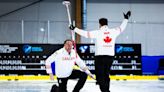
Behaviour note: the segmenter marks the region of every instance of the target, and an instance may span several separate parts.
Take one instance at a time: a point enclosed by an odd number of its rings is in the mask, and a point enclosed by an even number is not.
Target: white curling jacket
[[[95,55],[105,55],[114,56],[115,54],[115,42],[117,37],[125,28],[128,22],[128,20],[126,19],[124,19],[120,26],[115,28],[111,28],[111,29],[107,27],[109,26],[105,25],[100,28],[101,29],[90,31],[85,31],[81,29],[75,28],[74,31],[80,35],[85,37],[87,38],[91,38],[95,39]]]
[[[78,55],[78,53],[77,55],[74,49],[72,49],[70,54],[68,54],[68,53],[65,49],[64,47],[58,50],[49,57],[47,58],[45,62],[46,62],[46,66],[49,65],[47,66],[51,66],[51,63],[54,62],[55,62],[55,72],[57,77],[60,78],[64,78],[70,76],[72,72],[73,68],[75,64],[75,63],[82,69],[83,69],[87,66],[85,64]],[[48,71],[46,67],[46,70],[48,74],[51,73],[52,73],[52,68],[51,71]]]

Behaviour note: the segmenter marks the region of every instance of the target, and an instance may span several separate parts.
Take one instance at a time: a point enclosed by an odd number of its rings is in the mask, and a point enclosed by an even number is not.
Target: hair
[[[71,41],[72,43],[72,40],[71,39],[67,39],[64,41],[64,45],[65,45],[67,41]]]
[[[99,23],[101,26],[108,25],[108,20],[105,18],[100,18],[99,21]]]

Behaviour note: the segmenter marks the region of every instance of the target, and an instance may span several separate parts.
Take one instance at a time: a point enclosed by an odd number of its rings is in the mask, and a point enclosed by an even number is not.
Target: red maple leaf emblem
[[[113,39],[107,36],[104,40],[106,44],[107,43],[110,43],[112,40]]]

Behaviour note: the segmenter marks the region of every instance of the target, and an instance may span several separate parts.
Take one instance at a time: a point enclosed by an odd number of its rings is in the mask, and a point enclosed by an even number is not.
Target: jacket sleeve
[[[52,64],[55,60],[57,55],[57,52],[54,53],[46,59],[45,63],[46,67],[46,71],[48,74],[52,73],[51,62]]]
[[[95,38],[97,35],[97,30],[87,31],[77,28],[75,28],[74,31],[78,34],[84,37],[89,38]]]
[[[83,30],[78,28],[75,28],[74,31],[78,34],[87,38],[89,38],[88,33],[89,35],[88,31]]]
[[[87,67],[83,60],[80,58],[78,54],[77,55],[76,61],[75,61],[78,66],[83,70],[84,69]]]
[[[127,25],[128,21],[127,19],[124,19],[119,28],[121,33],[122,32],[125,30],[125,29]]]

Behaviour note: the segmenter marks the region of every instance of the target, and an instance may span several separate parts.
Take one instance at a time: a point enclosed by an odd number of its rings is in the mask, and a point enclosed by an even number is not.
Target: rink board
[[[110,76],[111,80],[159,80],[160,78],[160,80],[164,79],[164,75],[160,76]],[[49,80],[50,79],[49,76],[0,76],[0,80],[9,80],[7,81],[13,80],[17,81],[18,80],[35,80],[33,81],[38,80]],[[87,80],[92,80],[89,76]],[[56,76],[54,76],[55,81],[56,80]]]

